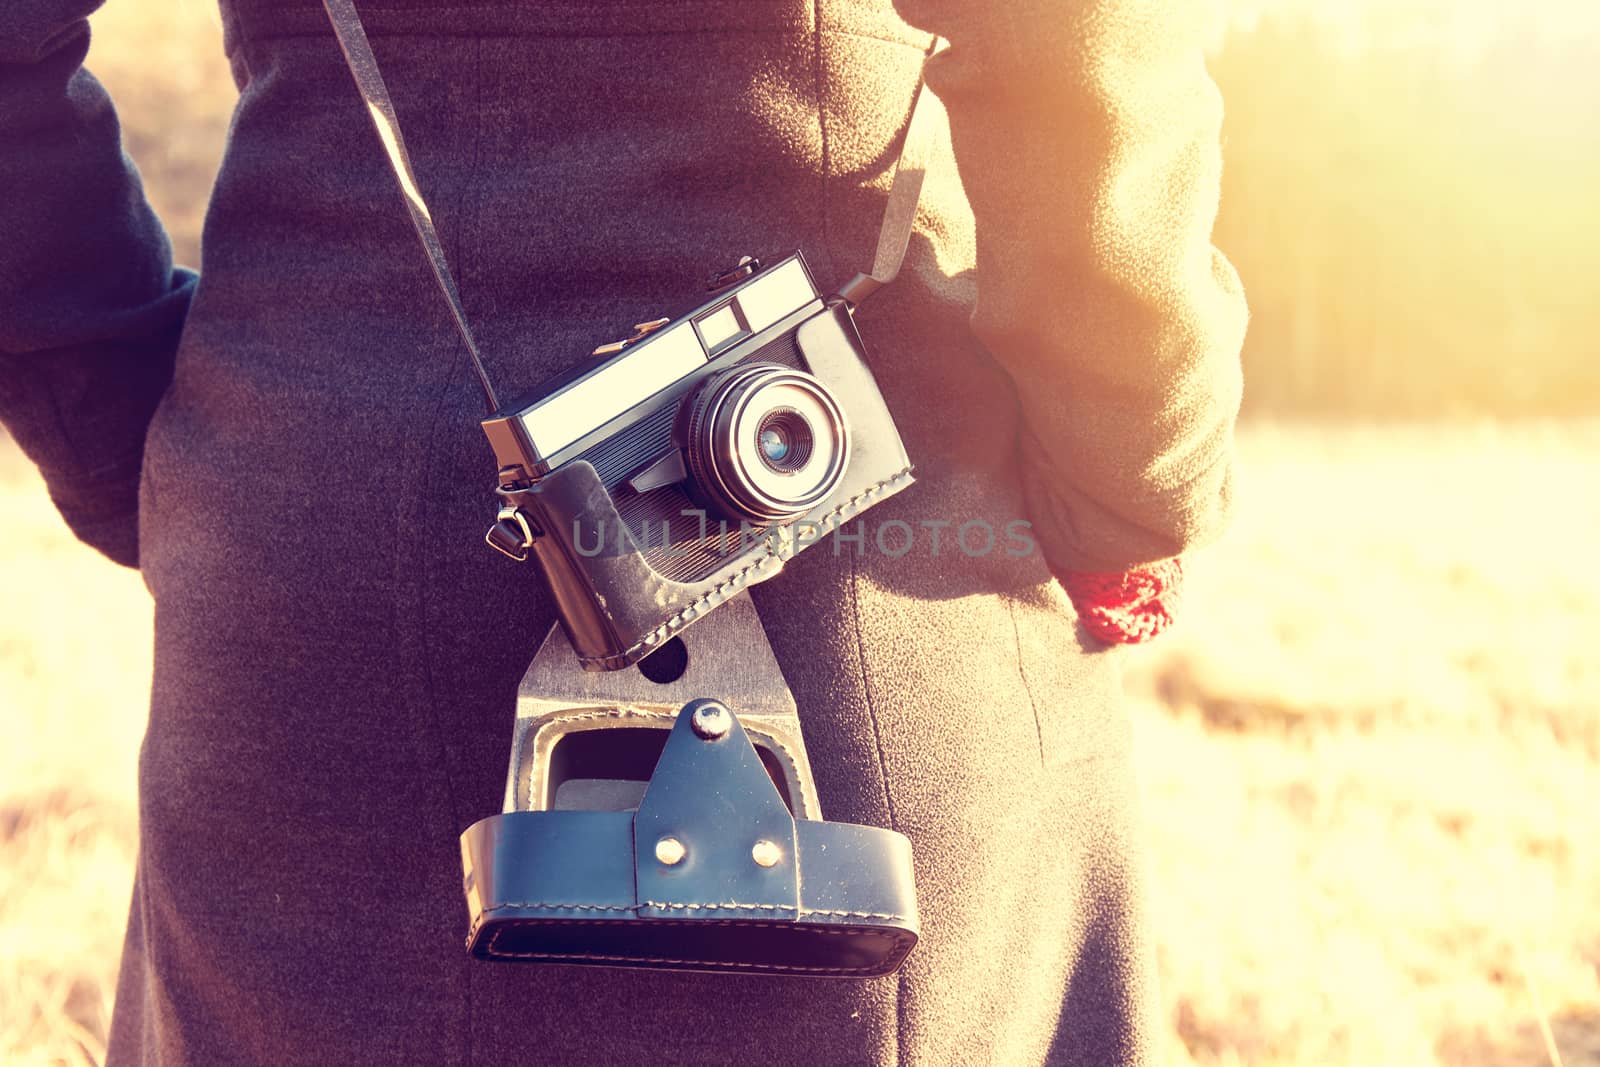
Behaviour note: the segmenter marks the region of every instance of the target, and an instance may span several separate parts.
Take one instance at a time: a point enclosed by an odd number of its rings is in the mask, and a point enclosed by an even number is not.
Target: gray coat
[[[1111,570],[1178,553],[1216,532],[1225,511],[1244,310],[1237,278],[1209,241],[1218,192],[1220,103],[1199,59],[1202,28],[1181,2],[762,0],[360,4],[492,373],[520,389],[694,294],[705,274],[744,255],[804,250],[825,285],[868,266],[894,153],[930,33],[951,43],[928,72],[953,134],[934,162],[905,272],[859,316],[874,368],[918,472],[918,485],[869,513],[867,548],[814,546],[755,594],[797,702],[827,817],[896,827],[914,842],[923,942],[896,978],[830,981],[618,972],[469,962],[456,835],[499,806],[515,685],[554,613],[538,574],[483,547],[491,459],[477,427],[478,393],[317,0],[224,0],[225,36],[242,96],[204,230],[204,275],[174,269],[97,83],[81,70],[90,0],[7,0],[0,27],[0,411],[80,538],[144,572],[156,603],[155,689],[141,763],[140,853],[112,1033],[112,1063],[1141,1063],[1157,1055],[1158,1020],[1117,655],[1083,633],[1051,569]],[[1039,552],[963,552],[952,532],[975,519],[999,529],[1027,518]],[[871,531],[896,518],[917,532],[909,552],[879,550]]]

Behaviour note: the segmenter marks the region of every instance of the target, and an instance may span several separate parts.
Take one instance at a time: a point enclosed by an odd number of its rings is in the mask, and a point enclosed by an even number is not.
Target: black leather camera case
[[[693,727],[696,710],[717,702],[698,700],[683,706],[637,811],[548,810],[507,812],[478,821],[460,837],[470,922],[469,952],[482,959],[722,972],[868,978],[894,972],[916,944],[919,928],[908,839],[890,829],[793,817],[735,715],[725,712],[726,731],[718,737],[704,737]],[[682,854],[662,854],[657,848],[665,838],[677,842]]]

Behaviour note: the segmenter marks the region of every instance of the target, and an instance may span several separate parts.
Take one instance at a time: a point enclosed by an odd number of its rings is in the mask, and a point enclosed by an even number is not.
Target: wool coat
[[[0,37],[0,412],[79,538],[142,572],[155,599],[155,678],[141,758],[138,865],[112,1025],[111,1064],[1135,1064],[1157,1059],[1160,1031],[1119,657],[1080,628],[1053,571],[1110,571],[1180,553],[1214,535],[1226,514],[1245,305],[1236,276],[1210,243],[1219,187],[1220,99],[1202,64],[1202,6],[1158,0],[576,0],[358,1],[490,371],[510,393],[529,388],[640,322],[693,301],[703,277],[741,257],[803,250],[824,285],[869,266],[898,144],[933,36],[949,43],[925,71],[947,132],[934,153],[905,270],[857,317],[879,382],[917,470],[917,484],[866,514],[863,541],[811,547],[754,595],[796,701],[826,817],[897,828],[914,847],[923,941],[896,977],[823,981],[482,963],[467,959],[457,835],[500,807],[516,683],[555,615],[540,574],[484,547],[494,463],[478,428],[479,393],[318,0],[222,0],[226,45],[240,96],[204,228],[203,273],[175,267],[99,85],[83,68],[92,0],[6,0]],[[1027,521],[1030,552],[982,537]]]

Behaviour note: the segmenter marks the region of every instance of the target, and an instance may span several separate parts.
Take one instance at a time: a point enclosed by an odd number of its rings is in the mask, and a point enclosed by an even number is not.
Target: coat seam
[[[471,199],[472,209],[470,216],[463,212],[462,222],[457,228],[456,258],[459,288],[466,279],[467,265],[462,257],[462,245],[466,242],[464,234],[469,225],[471,229],[470,245],[474,247],[479,243],[483,200],[479,178],[482,157],[484,78],[483,60],[484,38],[480,36],[475,40],[473,66],[474,112],[471,162],[467,175],[464,197],[477,190],[479,194]],[[466,980],[462,983],[466,1062],[469,1067],[475,1061],[473,1037],[476,1031],[473,1009],[476,999],[472,996],[475,971],[469,959],[460,962]],[[463,291],[461,314],[465,315],[465,295]]]
[[[859,603],[859,574],[855,556],[851,554],[849,580],[852,628],[856,649],[863,701],[872,729],[886,809],[891,829],[898,829],[898,822],[895,815],[879,718],[872,695],[870,676],[867,666]],[[896,975],[895,998],[895,1044],[894,1063],[899,1064],[901,1060],[901,1051],[905,1046],[905,1010],[907,981],[904,967]]]
[[[434,645],[429,619],[427,589],[431,588],[436,574],[434,554],[424,552],[421,568],[422,604],[416,614],[419,621],[420,665],[428,708],[426,719],[439,766],[451,830],[458,831],[462,823],[450,751],[445,743],[439,720],[439,698],[431,651]],[[463,360],[450,360],[454,369],[444,375],[435,392],[425,453],[419,468],[424,484],[431,479],[440,455],[441,429],[447,411],[451,409],[449,399],[461,378],[466,365]],[[463,1017],[462,1039],[466,1065],[472,1064],[472,968],[464,953],[457,965],[462,968],[463,980],[459,984]],[[457,286],[463,293],[466,274],[462,266],[462,249],[469,220],[464,211],[455,214],[451,231],[453,250],[452,259],[457,265]],[[471,165],[467,177],[468,188],[478,169],[482,124],[476,118],[472,127]],[[403,566],[405,539],[397,529],[396,546],[396,567]],[[479,37],[478,64],[474,71],[476,92],[481,93],[481,41]],[[432,495],[425,491],[421,495],[421,502],[430,499]]]
[[[821,0],[813,0],[812,8],[815,74],[815,95],[817,104],[820,151],[819,199],[821,204],[823,249],[831,268],[833,263],[832,231],[829,200],[829,182],[831,162],[831,150],[827,116],[827,87],[824,57],[824,33]]]

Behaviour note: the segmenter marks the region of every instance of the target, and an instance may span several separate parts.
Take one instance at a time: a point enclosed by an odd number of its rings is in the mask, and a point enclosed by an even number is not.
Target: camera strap
[[[438,286],[447,304],[476,374],[490,415],[499,411],[498,399],[469,325],[456,284],[428,208],[415,177],[393,105],[353,0],[322,0],[356,86],[365,103]],[[896,278],[908,247],[929,155],[937,128],[925,99],[927,92],[920,78],[881,228],[871,273],[859,273],[837,291],[852,307]]]
[[[873,265],[870,273],[859,273],[839,288],[838,295],[854,307],[897,277],[907,252],[926,171],[939,128],[934,109],[925,102],[930,92],[920,77],[880,229]]]
[[[405,202],[411,221],[430,263],[438,287],[445,298],[478,379],[490,415],[498,411],[499,402],[467,320],[456,285],[429,210],[417,184],[393,106],[363,26],[351,0],[323,0],[348,67],[365,102]]]

